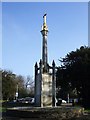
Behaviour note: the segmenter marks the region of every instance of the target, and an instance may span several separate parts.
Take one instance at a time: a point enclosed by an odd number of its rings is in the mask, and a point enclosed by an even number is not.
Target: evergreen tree
[[[57,75],[57,87],[61,88],[62,93],[64,92],[63,96],[64,94],[65,96],[69,93],[75,97],[75,95],[77,96],[79,100],[82,99],[82,105],[85,107],[90,107],[90,48],[86,47],[84,47],[82,46],[81,48],[76,50],[77,51],[73,51],[67,54],[65,58],[64,58],[59,61],[63,63],[63,65],[62,66],[58,68]]]

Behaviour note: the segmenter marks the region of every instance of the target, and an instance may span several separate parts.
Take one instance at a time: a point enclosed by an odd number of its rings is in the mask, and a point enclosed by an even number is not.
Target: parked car
[[[62,99],[62,103],[67,103],[67,101],[63,100]]]
[[[32,98],[31,97],[27,97],[25,98],[24,99],[24,103],[31,103],[32,102]]]
[[[18,97],[17,102],[23,103],[24,99],[25,98],[19,98]]]
[[[60,103],[67,103],[67,101],[62,99],[63,98],[57,98],[56,101],[56,105],[59,106],[62,104]]]
[[[33,104],[35,101],[34,97],[33,99],[32,97],[31,103]]]
[[[33,104],[34,102],[34,98],[28,97],[24,97],[26,98],[21,98],[17,99],[17,102],[22,103],[29,103]]]

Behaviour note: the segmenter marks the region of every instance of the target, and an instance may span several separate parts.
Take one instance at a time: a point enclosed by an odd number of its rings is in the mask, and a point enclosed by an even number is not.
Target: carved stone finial
[[[35,67],[37,68],[38,66],[36,61]]]
[[[41,67],[42,64],[42,60],[40,58],[40,62],[39,63]]]
[[[55,66],[55,63],[53,59],[52,66]]]

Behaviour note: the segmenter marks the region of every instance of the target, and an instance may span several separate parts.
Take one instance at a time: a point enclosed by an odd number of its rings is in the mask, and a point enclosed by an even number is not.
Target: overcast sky
[[[57,66],[60,65],[59,61],[60,57],[64,57],[67,53],[77,49],[78,48],[83,45],[88,45],[88,3],[86,2],[77,2],[73,3],[69,2],[60,2],[54,3],[50,2],[46,3],[29,3],[31,2],[26,3],[20,2],[22,3],[3,3],[2,6],[3,10],[2,13],[2,21],[3,19],[2,28],[2,44],[3,49],[2,53],[2,68],[4,69],[8,69],[12,71],[17,74],[20,74],[26,76],[28,75],[33,76],[34,74],[34,65],[37,60],[38,63],[41,57],[42,59],[42,36],[40,32],[41,31],[41,27],[43,23],[43,17],[44,13],[47,13],[47,23],[49,31],[48,36],[48,61],[51,66],[53,59],[55,60]]]

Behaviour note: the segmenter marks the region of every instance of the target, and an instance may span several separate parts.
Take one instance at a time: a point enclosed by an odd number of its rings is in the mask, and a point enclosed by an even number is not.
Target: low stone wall
[[[69,107],[60,107],[46,108],[36,108],[38,107],[34,108],[36,107],[32,108],[34,107],[30,108],[29,107],[25,107],[21,108],[23,107],[20,107],[16,108],[12,108],[7,110],[7,116],[15,117],[26,118],[32,118],[36,119],[34,118],[41,119],[46,119],[44,120],[49,119],[57,119],[59,120],[73,118],[78,117],[82,115],[83,115],[84,111],[84,110],[83,108]]]

